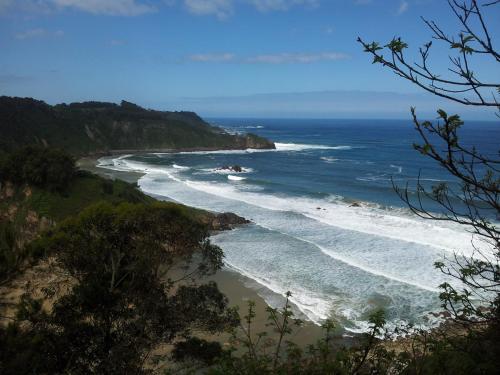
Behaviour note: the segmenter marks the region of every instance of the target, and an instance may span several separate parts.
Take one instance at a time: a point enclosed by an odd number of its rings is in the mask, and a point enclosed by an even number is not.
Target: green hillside
[[[122,101],[120,105],[112,103],[95,102],[49,105],[42,101],[26,98],[20,98],[1,96],[0,101],[0,150],[9,151],[25,145],[40,145],[60,148],[77,155],[84,155],[114,151],[185,149],[233,149],[256,148],[274,148],[274,143],[252,134],[244,135],[231,135],[219,128],[211,126],[193,112],[167,112],[144,109],[132,103]]]

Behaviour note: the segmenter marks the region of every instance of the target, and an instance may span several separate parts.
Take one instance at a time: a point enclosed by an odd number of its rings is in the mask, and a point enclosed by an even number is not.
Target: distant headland
[[[253,134],[236,135],[227,133],[224,129],[210,125],[193,112],[176,112],[149,110],[124,100],[120,104],[91,101],[78,103],[50,105],[43,101],[27,98],[0,96],[0,131],[2,135],[0,142],[0,149],[11,150],[27,144],[48,146],[60,148],[78,156],[114,153],[149,151],[154,152],[233,149],[275,149],[273,142]]]

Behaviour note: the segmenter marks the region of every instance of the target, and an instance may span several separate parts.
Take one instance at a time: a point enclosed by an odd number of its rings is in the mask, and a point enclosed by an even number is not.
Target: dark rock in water
[[[225,230],[230,230],[239,225],[250,223],[250,221],[233,213],[228,212],[215,215],[211,223],[211,229],[220,231]]]
[[[359,202],[355,202],[351,204],[350,207],[361,207],[361,204]]]
[[[321,207],[316,207],[317,210],[321,210]]]
[[[451,318],[452,316],[452,314],[448,311],[443,311],[439,314],[444,318]]]
[[[452,314],[448,311],[442,311],[440,312],[430,312],[430,315],[437,318],[443,318],[448,319],[452,317]]]
[[[222,170],[226,170],[239,173],[243,172],[243,168],[241,166],[237,165],[232,166],[224,165],[221,167],[217,169]]]

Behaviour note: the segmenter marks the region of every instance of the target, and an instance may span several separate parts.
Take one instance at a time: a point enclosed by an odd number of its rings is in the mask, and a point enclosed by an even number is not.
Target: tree
[[[27,296],[22,301],[17,318],[23,322],[24,329],[16,331],[15,325],[0,336],[10,355],[1,358],[6,369],[12,370],[13,363],[17,365],[13,373],[82,373],[109,374],[142,373],[151,350],[161,343],[168,343],[180,336],[188,338],[193,330],[216,332],[235,325],[237,321],[234,312],[227,307],[227,299],[212,282],[200,286],[190,281],[191,277],[212,273],[222,266],[222,251],[208,242],[206,229],[175,207],[165,204],[148,205],[122,204],[115,206],[104,203],[90,207],[77,216],[66,221],[36,244],[45,254],[56,258],[59,270],[67,275],[69,281],[61,286],[53,285],[45,289],[46,296],[60,295],[50,311],[42,310],[42,303]],[[173,269],[180,266],[186,271],[174,278]],[[31,362],[23,364],[19,359],[20,355],[32,358]]]
[[[70,182],[74,177],[76,173],[75,161],[73,157],[62,150],[35,146],[26,146],[7,154],[0,158],[0,183],[8,181],[18,185],[27,184],[54,191],[61,192],[65,192]]]
[[[383,47],[377,42],[367,43],[358,37],[358,42],[362,44],[365,50],[373,56],[373,63],[378,63],[390,69],[399,76],[409,81],[430,93],[466,105],[488,107],[499,110],[500,105],[495,94],[499,94],[500,82],[485,82],[481,79],[473,68],[473,62],[478,63],[477,57],[490,59],[497,63],[500,63],[500,55],[494,47],[492,37],[489,32],[482,8],[487,9],[499,4],[498,0],[488,2],[481,7],[476,0],[460,3],[455,0],[447,0],[453,13],[464,29],[456,37],[450,36],[437,25],[434,21],[423,19],[424,23],[428,26],[433,34],[433,39],[444,44],[457,53],[449,57],[451,64],[448,72],[450,76],[439,74],[432,70],[429,59],[433,41],[429,42],[419,49],[420,60],[414,63],[407,61],[405,51],[409,46],[400,37],[394,38]],[[389,57],[384,57],[383,51],[390,52]]]

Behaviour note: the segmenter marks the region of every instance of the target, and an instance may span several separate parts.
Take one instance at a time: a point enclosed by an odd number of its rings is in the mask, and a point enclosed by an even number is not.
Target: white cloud
[[[409,9],[409,5],[408,1],[401,1],[401,2],[397,11],[397,14],[400,15],[404,13]]]
[[[137,16],[158,11],[162,5],[167,7],[171,7],[181,3],[191,13],[198,15],[204,15],[215,16],[220,19],[224,19],[232,15],[235,9],[238,4],[249,4],[262,12],[281,11],[285,11],[295,6],[314,7],[318,7],[321,0],[164,0],[160,1],[148,0],[0,0],[0,12],[11,10],[18,10],[23,12],[48,13],[59,10],[72,9],[97,15],[122,16]]]
[[[271,11],[285,11],[294,6],[301,5],[315,7],[319,5],[319,0],[247,0],[252,4],[260,11],[264,12]]]
[[[36,13],[51,13],[60,10],[69,9],[73,9],[97,15],[124,16],[136,16],[156,11],[156,8],[142,0],[15,0],[0,0],[0,12],[11,10],[16,10],[21,12]]]
[[[302,6],[315,7],[319,6],[320,0],[183,0],[185,6],[191,13],[199,15],[213,15],[220,19],[224,19],[232,15],[235,7],[237,3],[246,3],[255,7],[259,12],[281,11],[285,11],[294,6]],[[165,0],[169,5],[173,4],[173,0]]]
[[[334,52],[323,52],[321,53],[283,53],[277,54],[259,55],[252,57],[246,59],[245,61],[249,63],[279,64],[297,63],[301,64],[305,64],[317,62],[322,61],[330,61],[343,60],[350,57],[346,54]]]
[[[22,40],[35,38],[48,37],[62,37],[64,34],[63,30],[51,31],[41,28],[35,28],[37,29],[33,29],[27,30],[23,32],[17,33],[15,36],[16,39]]]
[[[184,0],[185,7],[192,13],[198,15],[215,15],[217,18],[222,19],[226,18],[233,13],[233,0]]]
[[[153,6],[133,0],[51,0],[57,7],[64,8],[72,8],[94,14],[118,16],[135,16],[153,12],[156,10]]]
[[[234,60],[235,59],[235,55],[230,53],[223,53],[221,54],[197,54],[189,56],[188,58],[190,61],[199,62],[229,62]]]
[[[286,53],[272,54],[258,55],[247,57],[239,57],[231,53],[213,54],[196,54],[188,57],[188,61],[199,62],[219,62],[247,64],[306,64],[324,61],[331,61],[344,60],[349,58],[349,55],[343,53],[333,52],[323,52],[319,53]]]

